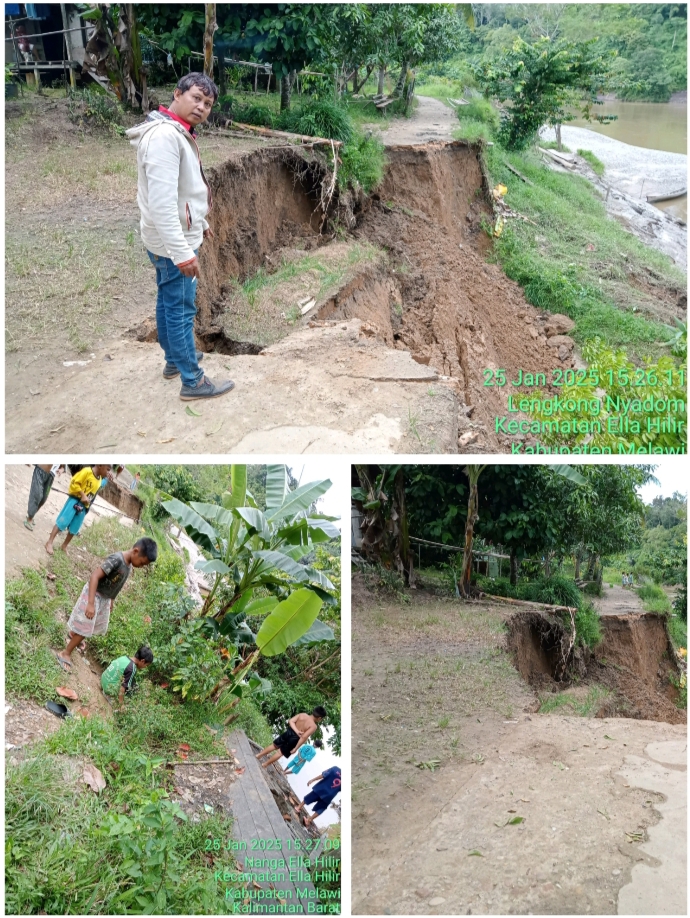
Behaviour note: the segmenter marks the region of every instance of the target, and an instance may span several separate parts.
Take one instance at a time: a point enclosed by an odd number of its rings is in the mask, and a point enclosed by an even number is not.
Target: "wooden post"
[[[212,3],[210,4],[205,4],[205,21],[204,44],[204,74],[213,80],[214,72],[213,37],[217,28],[216,15],[216,4]]]
[[[70,85],[72,90],[76,89],[76,77],[74,69],[72,65],[72,55],[67,37],[68,21],[66,10],[66,4],[62,3],[60,5],[63,24],[65,31],[64,39],[67,59],[70,63],[69,72]]]

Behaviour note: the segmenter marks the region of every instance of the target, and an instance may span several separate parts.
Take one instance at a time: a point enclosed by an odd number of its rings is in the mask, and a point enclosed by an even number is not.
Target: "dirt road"
[[[417,96],[415,109],[409,118],[393,120],[385,131],[381,131],[381,138],[385,146],[392,146],[425,143],[432,141],[451,140],[453,136],[452,131],[460,126],[455,112],[442,102],[431,97]]]
[[[503,610],[489,608],[481,612],[438,600],[403,607],[354,593],[353,602],[353,914],[670,914],[685,912],[686,726],[618,718],[588,718],[534,713],[539,703],[504,653]]]
[[[612,586],[604,585],[603,595],[594,599],[594,604],[600,615],[619,615],[639,613],[644,612],[643,604],[635,590],[626,588],[625,591],[619,583]]]
[[[5,469],[5,577],[17,577],[24,567],[40,568],[47,565],[49,558],[44,548],[56,519],[66,500],[70,477],[69,471],[63,472],[56,480],[46,503],[36,516],[34,532],[29,531],[23,524],[26,517],[29,492],[34,467],[25,465],[7,465]],[[84,521],[84,526],[90,526],[99,519],[106,517],[119,517],[124,526],[132,526],[131,521],[100,497],[97,497]],[[61,545],[62,537],[58,535],[57,546]],[[73,543],[76,550],[79,543],[77,538]]]

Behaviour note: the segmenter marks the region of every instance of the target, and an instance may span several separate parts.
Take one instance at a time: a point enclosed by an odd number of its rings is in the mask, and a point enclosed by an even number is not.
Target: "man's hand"
[[[85,613],[86,619],[92,620],[95,616],[95,604],[92,602],[88,602],[86,606]]]
[[[205,231],[204,229],[203,235],[204,239],[209,238],[214,238],[214,233],[210,226]]]
[[[191,277],[200,278],[200,270],[198,258],[194,256],[194,259],[183,265],[178,265],[177,267],[184,276]]]

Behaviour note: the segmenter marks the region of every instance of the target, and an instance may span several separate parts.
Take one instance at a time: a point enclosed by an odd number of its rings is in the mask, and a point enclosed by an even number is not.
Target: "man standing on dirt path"
[[[200,276],[198,250],[204,238],[214,236],[206,218],[211,208],[211,193],[203,171],[193,128],[206,121],[218,96],[218,90],[214,82],[202,73],[190,73],[180,79],[169,107],[160,106],[159,111],[150,113],[144,122],[127,131],[131,144],[137,148],[138,182],[138,203],[141,214],[141,236],[155,269],[158,291],[156,309],[158,340],[165,354],[164,379],[181,378],[180,399],[187,400],[214,398],[226,394],[234,388],[234,382],[227,380],[216,384],[205,375],[198,364],[203,355],[196,350],[194,334],[195,304],[197,281]]]

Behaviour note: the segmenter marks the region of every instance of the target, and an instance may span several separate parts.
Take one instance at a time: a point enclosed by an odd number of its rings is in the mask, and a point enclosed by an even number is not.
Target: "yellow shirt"
[[[90,467],[85,467],[73,476],[70,482],[69,489],[69,496],[79,497],[80,492],[90,496],[97,494],[101,486],[102,480],[95,477]]]

